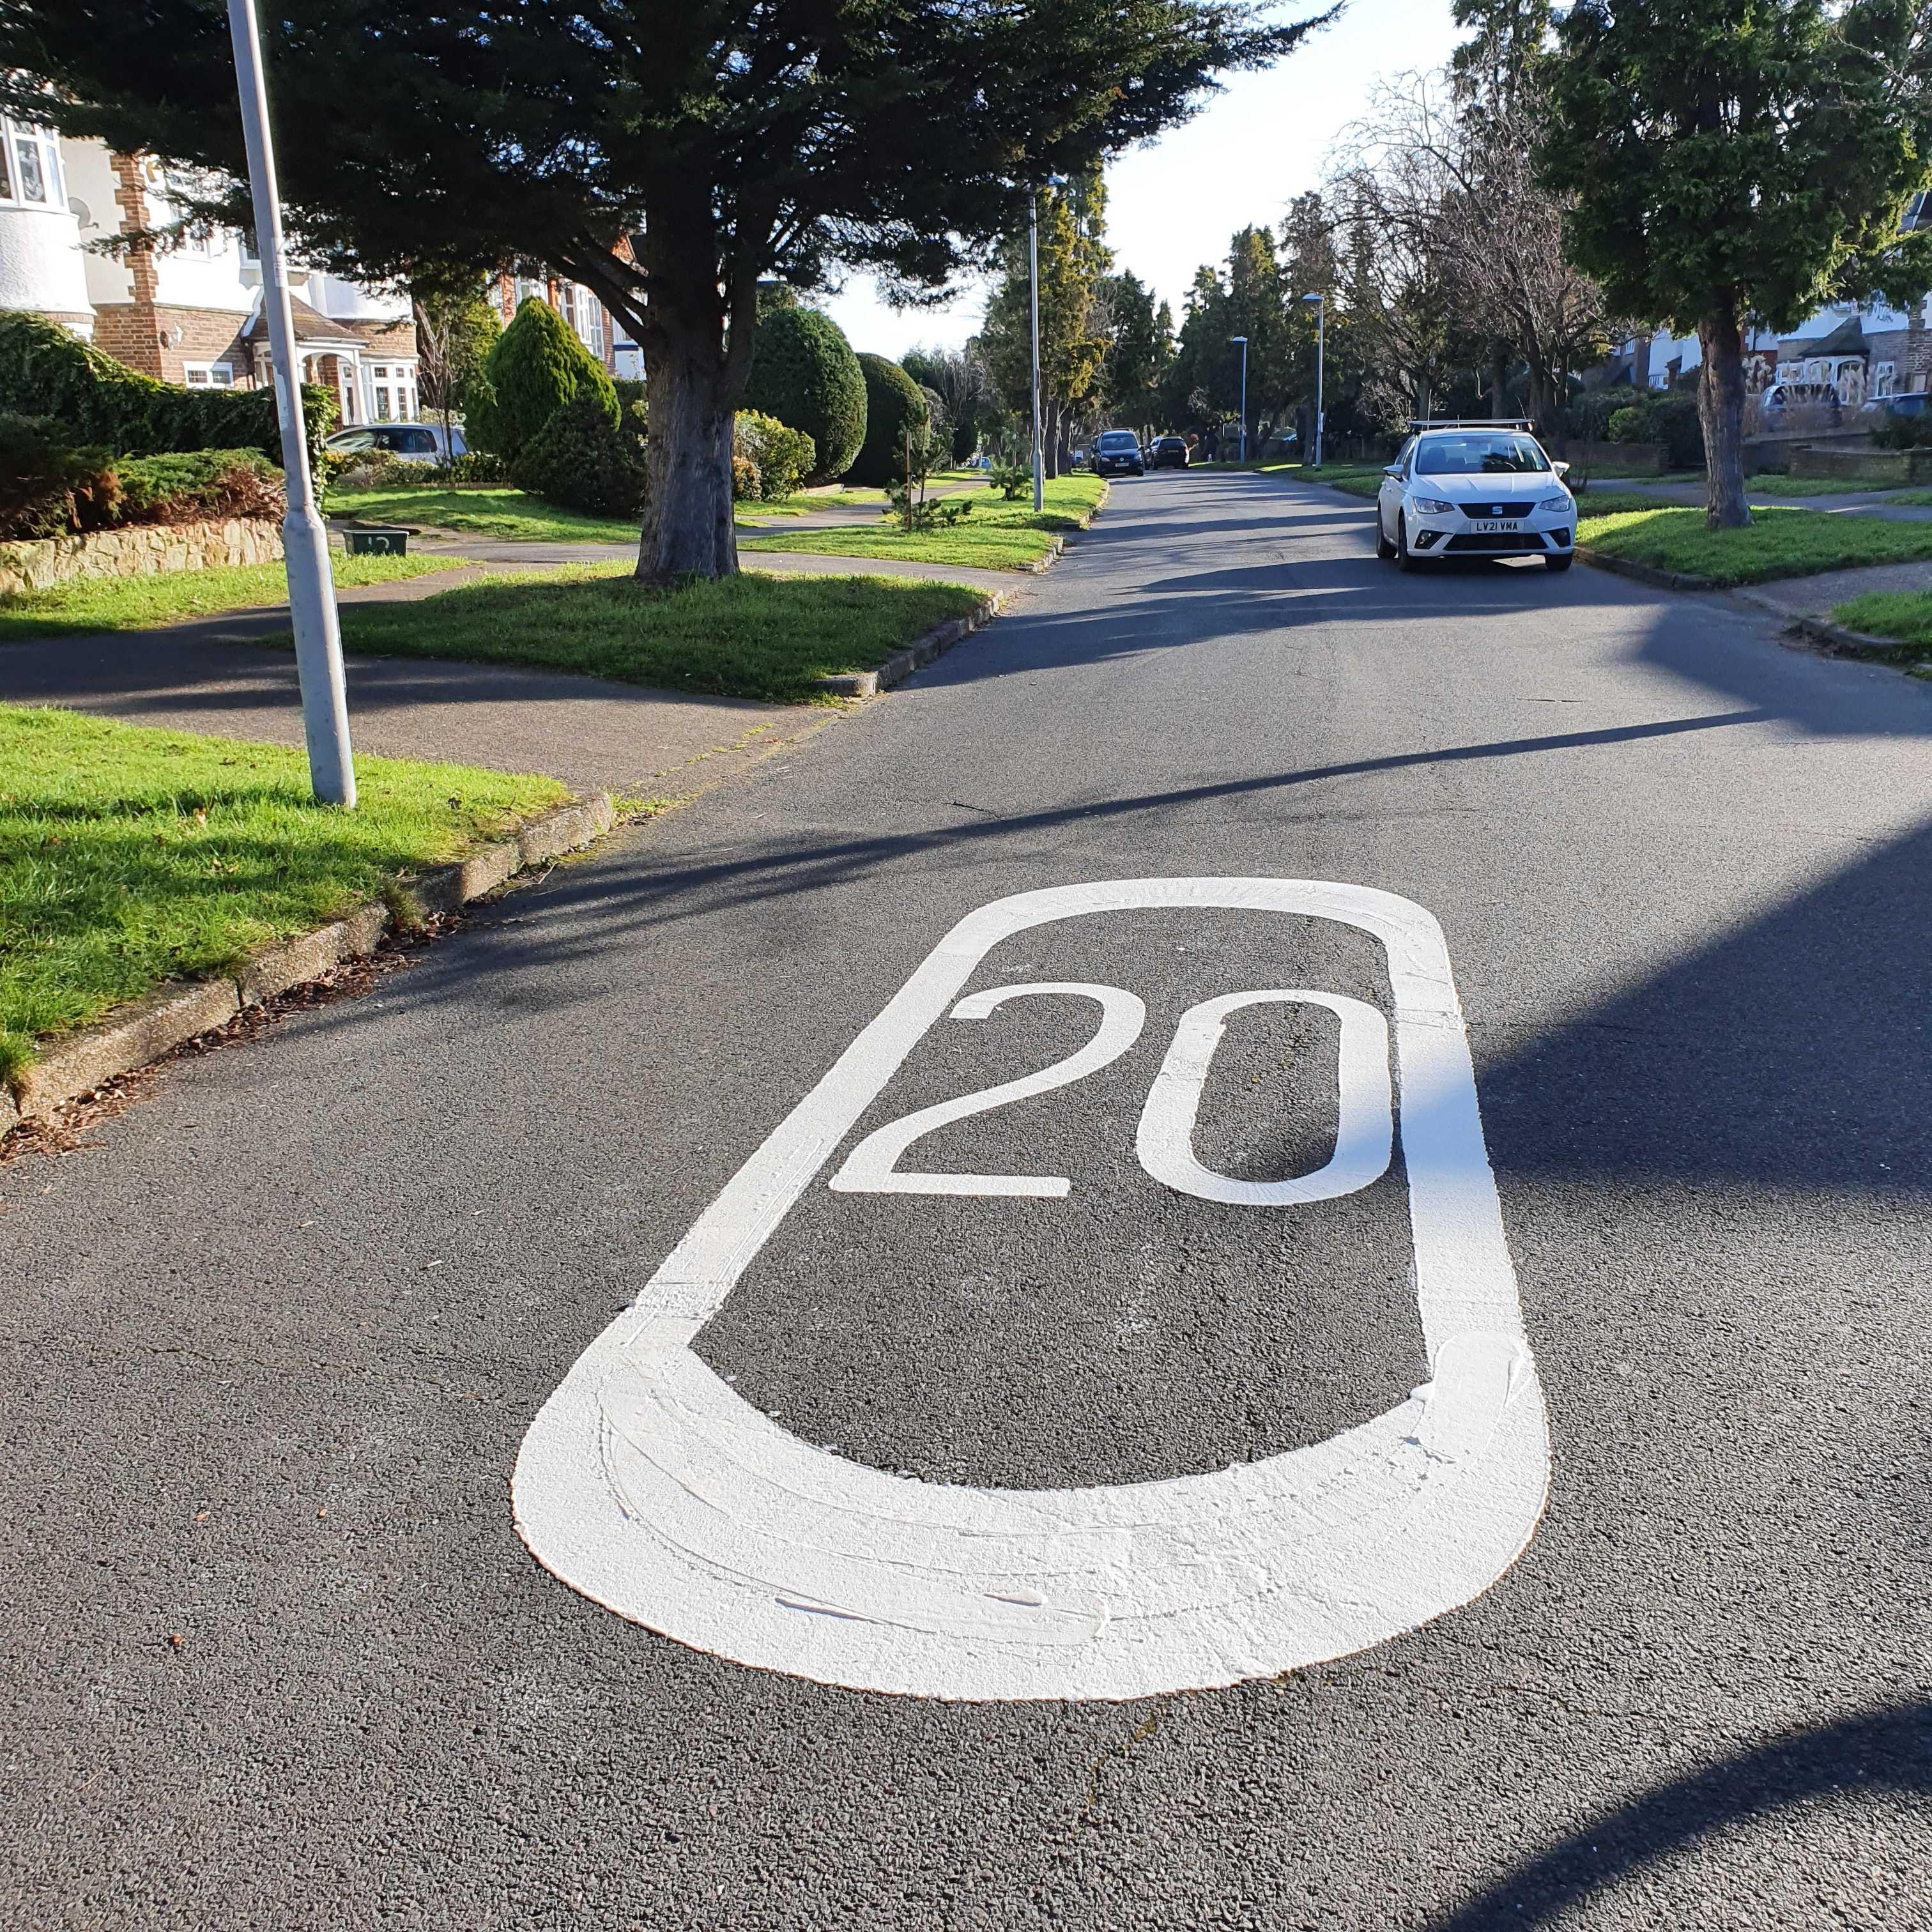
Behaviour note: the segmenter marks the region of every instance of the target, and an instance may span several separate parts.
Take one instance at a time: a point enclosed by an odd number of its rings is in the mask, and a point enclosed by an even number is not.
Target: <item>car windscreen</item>
[[[1106,432],[1099,437],[1097,446],[1102,450],[1115,451],[1129,451],[1138,449],[1138,441],[1132,432]]]
[[[1493,432],[1429,436],[1421,439],[1414,461],[1418,473],[1442,476],[1545,472],[1550,468],[1547,460],[1535,442],[1526,436]]]

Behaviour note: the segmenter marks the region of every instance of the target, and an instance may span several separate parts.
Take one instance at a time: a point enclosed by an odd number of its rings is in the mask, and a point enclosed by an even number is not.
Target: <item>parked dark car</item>
[[[1144,474],[1144,461],[1138,438],[1132,430],[1106,430],[1097,437],[1090,459],[1090,467],[1096,475],[1123,472],[1138,476]]]
[[[1149,466],[1154,468],[1172,466],[1185,469],[1190,464],[1190,452],[1185,440],[1178,435],[1159,438],[1152,446]]]

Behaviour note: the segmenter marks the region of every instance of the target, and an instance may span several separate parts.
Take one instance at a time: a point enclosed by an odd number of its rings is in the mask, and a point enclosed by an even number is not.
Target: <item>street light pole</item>
[[[268,326],[286,493],[286,510],[282,532],[308,757],[314,794],[318,802],[353,808],[356,792],[346,701],[346,685],[325,524],[316,508],[310,474],[266,94],[254,0],[229,0],[228,6],[262,283],[263,308]]]
[[[1320,292],[1304,296],[1303,302],[1316,305],[1318,319],[1318,353],[1316,407],[1315,415],[1315,466],[1318,469],[1322,464],[1324,432],[1323,386],[1325,340],[1325,296]]]
[[[1040,308],[1036,190],[1029,189],[1029,251],[1031,322],[1031,386],[1033,505],[1036,514],[1043,508],[1043,453],[1040,362]]]
[[[1248,353],[1248,338],[1244,335],[1228,338],[1231,343],[1238,344],[1241,347],[1240,423],[1239,437],[1239,460],[1245,464],[1246,416],[1246,406]]]

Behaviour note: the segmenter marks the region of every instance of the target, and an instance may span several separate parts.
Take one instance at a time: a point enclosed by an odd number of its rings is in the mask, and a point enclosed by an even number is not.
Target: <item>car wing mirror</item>
[[[1386,476],[1399,479],[1402,477],[1403,473],[1400,466],[1392,464],[1385,466],[1383,472]]]
[[[1551,466],[1555,474],[1560,478],[1566,476],[1570,472],[1572,466],[1568,460],[1552,460]]]

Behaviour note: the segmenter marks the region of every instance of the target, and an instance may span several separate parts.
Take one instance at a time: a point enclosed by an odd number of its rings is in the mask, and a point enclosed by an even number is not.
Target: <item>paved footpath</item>
[[[173,1070],[89,1151],[2,1168],[0,1921],[35,1927],[988,1928],[1901,1928],[1924,1922],[1929,1803],[1925,1432],[1932,688],[1781,647],[1766,614],[1601,575],[1495,566],[1405,576],[1373,560],[1366,506],[1250,476],[1176,473],[1130,483],[1022,608],[886,699],[476,918],[406,973]]]
[[[699,696],[560,673],[458,662],[351,655],[345,661],[353,740],[358,751],[376,755],[444,758],[500,770],[548,772],[576,787],[664,799],[689,797],[815,730],[826,721],[822,710]],[[302,736],[294,659],[287,650],[250,646],[248,640],[286,632],[284,604],[148,630],[0,644],[0,700],[61,704],[139,722],[298,745]],[[507,565],[540,568],[573,562],[628,560],[630,546],[520,544],[478,539],[418,547],[466,559],[456,569],[339,592],[342,604],[419,602]],[[800,573],[878,573],[973,582],[1011,599],[1037,580],[1028,574],[800,554],[758,559],[754,567]]]

